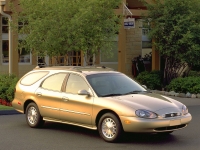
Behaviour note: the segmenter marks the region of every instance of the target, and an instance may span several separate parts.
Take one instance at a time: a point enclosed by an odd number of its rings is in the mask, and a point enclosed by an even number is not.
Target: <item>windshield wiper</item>
[[[118,96],[123,95],[118,93],[116,94],[112,93],[112,94],[103,95],[100,97],[105,97],[114,96]]]

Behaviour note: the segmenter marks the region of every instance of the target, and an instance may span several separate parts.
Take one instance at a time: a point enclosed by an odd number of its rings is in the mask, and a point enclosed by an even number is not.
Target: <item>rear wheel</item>
[[[160,132],[157,134],[162,135],[168,135],[172,133],[174,131],[167,131],[165,132]]]
[[[40,114],[39,110],[36,104],[35,103],[31,103],[27,106],[26,111],[26,120],[29,126],[33,128],[41,127],[44,123],[44,121],[41,115]]]
[[[98,130],[100,135],[105,141],[110,142],[114,142],[118,141],[121,137],[122,131],[123,133],[122,126],[119,120],[114,114],[110,113],[107,113],[103,115],[100,119],[98,125]]]

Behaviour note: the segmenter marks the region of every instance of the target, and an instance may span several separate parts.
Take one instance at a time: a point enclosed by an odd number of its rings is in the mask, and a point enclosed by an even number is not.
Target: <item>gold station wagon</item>
[[[15,98],[12,103],[13,107],[18,111],[25,114],[28,125],[33,128],[40,127],[44,124],[45,121],[59,122],[83,127],[96,130],[97,129],[101,137],[108,142],[117,142],[122,136],[122,132],[136,132],[159,133],[170,133],[176,130],[185,128],[191,120],[192,117],[185,105],[171,98],[149,92],[142,86],[127,76],[121,73],[105,67],[90,67],[56,66],[41,68],[37,67],[22,77],[18,82],[16,86]]]

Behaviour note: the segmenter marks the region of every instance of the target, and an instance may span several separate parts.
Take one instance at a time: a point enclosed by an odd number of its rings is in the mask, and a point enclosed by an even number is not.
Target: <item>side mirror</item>
[[[146,85],[142,85],[143,88],[147,89],[147,86]]]
[[[85,95],[89,96],[91,94],[86,90],[79,90],[78,93],[78,95]]]

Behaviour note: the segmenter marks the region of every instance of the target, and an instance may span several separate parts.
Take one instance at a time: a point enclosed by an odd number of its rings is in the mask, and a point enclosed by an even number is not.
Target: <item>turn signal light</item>
[[[126,123],[124,124],[130,124],[132,122],[128,120],[123,121]]]

